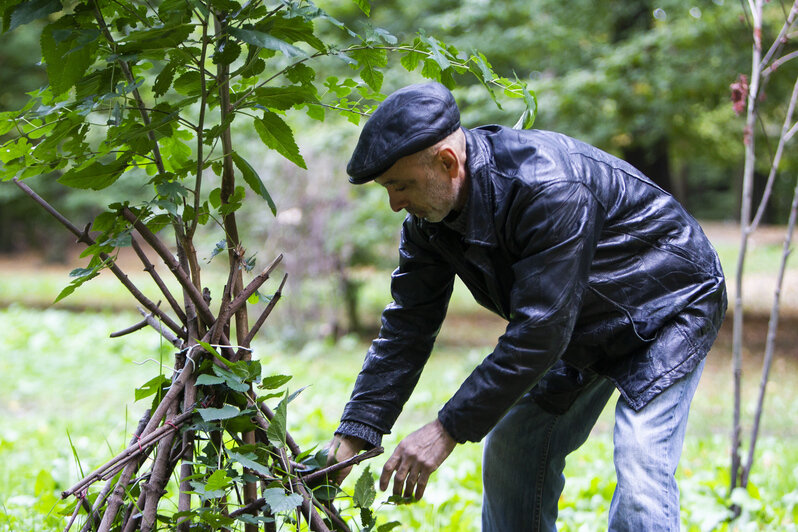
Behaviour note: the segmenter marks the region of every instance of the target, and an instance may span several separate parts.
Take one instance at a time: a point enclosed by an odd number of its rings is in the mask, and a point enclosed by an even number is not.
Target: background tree
[[[787,10],[765,9],[763,0],[751,0],[746,16],[750,24],[752,42],[750,78],[742,74],[732,86],[735,110],[746,110],[746,121],[742,136],[745,153],[741,207],[741,237],[735,281],[733,362],[734,388],[734,407],[731,449],[730,488],[736,512],[740,511],[738,504],[740,496],[745,493],[754,461],[767,384],[772,363],[780,314],[781,294],[787,262],[791,252],[792,240],[798,214],[798,181],[793,168],[783,164],[783,157],[798,129],[795,112],[798,101],[798,76],[795,68],[787,69],[782,65],[798,60],[798,51],[790,50],[788,45],[798,23],[798,0]],[[788,224],[785,233],[779,272],[775,283],[761,377],[746,459],[741,454],[742,432],[741,414],[743,329],[744,325],[743,284],[745,262],[749,241],[762,221],[766,207],[773,197],[774,185],[781,169],[783,174],[784,166],[792,176],[793,189]],[[777,81],[779,76],[794,85],[787,100],[764,102],[762,96],[766,86]],[[758,118],[766,112],[765,103],[771,108],[770,113],[783,115],[782,127],[774,135],[764,127]],[[759,202],[754,199],[754,178],[757,167],[764,164],[769,166],[763,194]],[[760,142],[769,143],[771,135],[777,137],[777,146],[771,158],[760,156],[756,145]],[[781,26],[777,32],[765,32],[766,16],[772,21],[782,20]]]
[[[540,109],[535,127],[560,131],[585,140],[630,161],[675,195],[695,215],[703,219],[735,219],[739,208],[742,147],[732,141],[738,129],[736,116],[728,105],[728,81],[749,67],[748,49],[742,45],[749,33],[737,5],[718,0],[689,4],[677,0],[616,2],[534,0],[530,1],[503,0],[490,3],[489,10],[481,0],[467,0],[460,2],[385,2],[372,20],[401,37],[418,28],[442,37],[462,50],[477,45],[498,72],[526,80],[538,93]],[[470,125],[489,122],[507,123],[507,117],[487,103],[483,94],[459,92],[458,99],[464,107],[464,122]],[[778,193],[766,211],[765,221],[786,221],[791,191],[788,181],[776,180]],[[767,97],[780,101],[787,99],[792,85],[776,79],[768,88]],[[754,195],[761,196],[768,169],[759,169]],[[761,119],[771,127],[780,128],[780,118],[765,112]],[[765,17],[764,29],[778,32],[780,21]],[[793,154],[785,154],[785,164],[793,164]]]

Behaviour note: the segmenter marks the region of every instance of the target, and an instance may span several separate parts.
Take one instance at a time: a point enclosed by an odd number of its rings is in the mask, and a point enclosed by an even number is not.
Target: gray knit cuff
[[[371,449],[369,448],[380,446],[381,444],[383,434],[379,432],[372,427],[368,425],[354,421],[342,421],[335,433],[338,435],[352,436],[357,437],[367,442],[366,450]]]

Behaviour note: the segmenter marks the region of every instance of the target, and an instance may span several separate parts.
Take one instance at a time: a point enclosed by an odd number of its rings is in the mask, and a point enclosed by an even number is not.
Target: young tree
[[[775,285],[761,378],[746,461],[742,458],[740,450],[742,437],[741,416],[742,366],[744,313],[744,297],[743,290],[744,268],[750,238],[760,224],[765,209],[772,197],[771,193],[787,145],[798,132],[798,124],[795,120],[795,109],[798,98],[798,78],[793,71],[780,68],[787,62],[798,59],[798,51],[789,48],[798,20],[798,1],[794,1],[789,10],[781,11],[776,5],[766,12],[763,0],[749,0],[746,16],[751,26],[752,38],[752,64],[750,76],[740,75],[737,81],[731,85],[733,106],[738,113],[746,111],[746,121],[743,133],[743,143],[745,147],[745,162],[741,206],[741,237],[735,281],[733,345],[734,407],[731,449],[730,490],[733,496],[736,488],[746,488],[754,460],[767,383],[772,362],[779,319],[780,299],[787,261],[790,254],[798,207],[798,179],[795,184],[780,266]],[[780,100],[776,107],[783,117],[775,153],[767,163],[762,163],[763,158],[757,151],[757,140],[768,140],[766,131],[760,129],[764,90],[776,74],[782,74],[794,85],[786,107]],[[757,207],[753,202],[753,180],[757,167],[765,168],[768,176],[764,192]],[[772,42],[765,36],[766,16],[781,23],[775,26],[780,29]]]
[[[330,503],[335,491],[324,480],[326,473],[347,463],[324,469],[323,457],[302,452],[286,430],[286,409],[293,396],[283,389],[287,376],[262,377],[259,361],[252,359],[251,342],[282,294],[281,282],[256,320],[249,319],[248,302],[280,264],[280,255],[245,285],[244,276],[256,266],[241,241],[236,214],[250,192],[276,211],[272,198],[233,131],[255,132],[265,146],[301,168],[307,167],[290,127],[291,115],[298,112],[320,121],[331,111],[356,122],[382,98],[383,71],[393,56],[407,69],[452,87],[458,75],[475,75],[498,104],[499,93],[521,99],[527,107],[520,123],[529,126],[534,118],[534,97],[521,83],[496,76],[483,55],[463,53],[424,33],[403,44],[383,29],[367,27],[357,32],[307,0],[264,1],[208,0],[118,1],[2,0],[3,28],[7,32],[37,20],[46,20],[40,44],[49,84],[33,93],[21,111],[2,113],[0,133],[10,139],[0,146],[1,179],[12,180],[87,246],[88,266],[72,272],[73,281],[57,297],[62,299],[105,269],[111,270],[140,303],[144,320],[116,336],[150,325],[177,347],[172,376],[158,375],[139,390],[138,397],[153,396],[153,403],[127,449],[62,493],[74,503],[67,530],[83,512],[83,530],[225,529],[276,530],[278,523],[306,520],[310,530],[349,529]],[[122,195],[82,228],[69,221],[23,181],[33,177],[56,180],[65,187],[99,191],[122,179],[150,189],[148,201],[134,203]],[[200,228],[218,231],[228,258],[227,282],[221,287],[208,288],[195,241]],[[115,261],[121,247],[131,247],[155,282],[163,308],[134,284]],[[374,482],[369,476],[359,483],[354,498],[365,529],[376,526],[370,509]],[[174,295],[149,259],[153,252],[161,259],[183,292]],[[162,502],[165,487],[173,471],[180,479],[176,512]],[[368,16],[368,0],[356,0],[358,7]],[[265,402],[280,399],[272,410]],[[268,391],[259,398],[254,388]]]

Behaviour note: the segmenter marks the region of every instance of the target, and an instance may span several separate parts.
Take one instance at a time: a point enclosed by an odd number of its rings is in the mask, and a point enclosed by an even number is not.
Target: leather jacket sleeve
[[[373,341],[357,379],[351,397],[344,410],[341,421],[365,424],[384,434],[389,432],[414,388],[428,359],[446,313],[454,281],[454,271],[428,244],[408,239],[409,225],[415,222],[409,215],[404,224],[401,241],[399,266],[392,274],[391,289],[394,300],[383,312],[379,337]]]
[[[471,374],[438,414],[438,418],[452,437],[459,442],[481,440],[517,400],[541,379],[548,369],[560,359],[569,342],[580,308],[603,217],[602,207],[587,187],[577,182],[561,180],[535,189],[526,185],[520,188],[508,209],[504,229],[497,227],[512,257],[513,285],[511,291],[509,323],[494,350]]]

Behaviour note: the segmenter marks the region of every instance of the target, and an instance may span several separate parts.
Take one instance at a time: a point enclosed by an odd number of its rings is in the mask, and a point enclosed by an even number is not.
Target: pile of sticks
[[[168,481],[174,472],[180,478],[176,527],[177,531],[189,531],[192,525],[192,504],[199,502],[190,481],[199,477],[195,461],[195,443],[203,437],[194,425],[201,420],[196,407],[223,406],[223,400],[206,393],[198,405],[197,374],[202,361],[209,360],[221,366],[250,358],[250,343],[279,300],[286,280],[285,275],[269,302],[251,328],[246,327],[246,302],[268,279],[281,260],[281,255],[244,287],[240,281],[244,252],[240,245],[230,251],[230,270],[217,313],[211,310],[208,290],[200,288],[198,267],[191,261],[192,243],[177,238],[177,259],[163,241],[147,227],[138,214],[126,206],[117,213],[129,224],[132,248],[168,303],[174,317],[142,293],[109,255],[100,252],[99,258],[141,305],[142,322],[111,335],[116,338],[151,325],[177,349],[171,381],[161,400],[141,418],[134,436],[126,449],[61,494],[63,498],[75,497],[76,505],[64,532],[69,531],[83,511],[86,517],[80,532],[120,530],[124,532],[156,530],[159,517],[158,511]],[[268,517],[258,522],[250,518],[244,526],[246,532],[257,532],[261,523],[266,532],[278,529],[266,500],[258,495],[276,483],[287,492],[301,496],[295,518],[297,531],[303,518],[311,531],[351,530],[330,502],[316,498],[311,487],[326,482],[327,475],[380,454],[382,449],[378,448],[325,468],[307,472],[298,462],[303,453],[290,434],[286,432],[284,448],[269,441],[267,433],[275,414],[257,397],[250,384],[245,400],[255,429],[244,433],[227,433],[227,437],[243,445],[258,444],[267,448],[272,461],[271,476],[245,467],[244,473],[259,480],[247,480],[237,501],[222,501],[222,515],[233,520],[245,515]],[[16,185],[54,217],[88,247],[96,244],[87,227],[82,231],[22,182],[15,180]],[[183,305],[174,297],[148,257],[144,243],[161,259],[183,290]],[[206,436],[219,448],[225,436],[221,429]],[[230,342],[231,320],[236,317],[237,345]],[[218,347],[221,360],[207,351],[206,346]],[[90,489],[104,481],[99,491]]]

